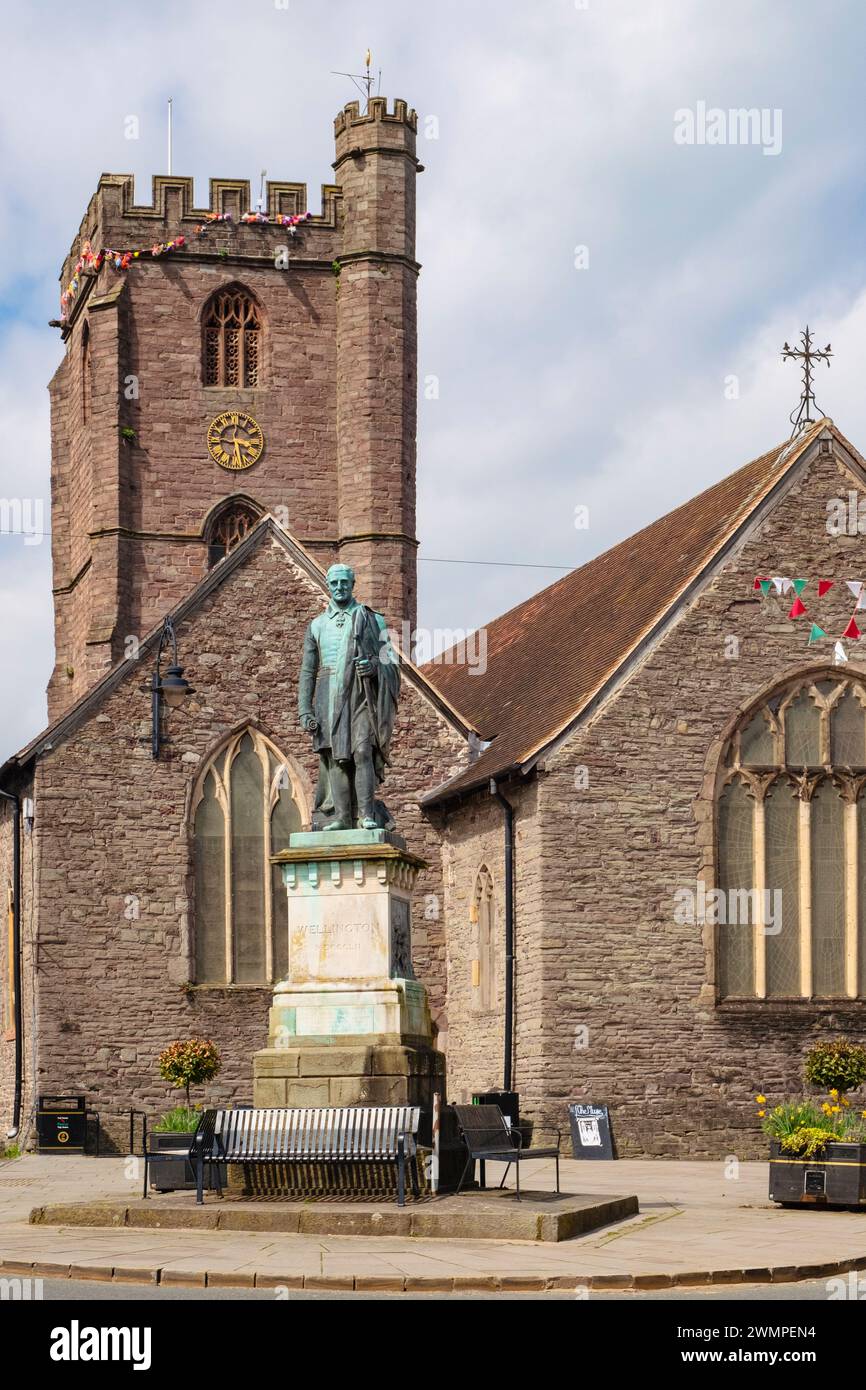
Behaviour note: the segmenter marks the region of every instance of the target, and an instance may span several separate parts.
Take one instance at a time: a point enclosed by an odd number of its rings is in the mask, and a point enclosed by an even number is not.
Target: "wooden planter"
[[[778,1141],[773,1141],[771,1145],[769,1195],[771,1200],[786,1206],[851,1207],[866,1207],[866,1144],[836,1142],[828,1144],[818,1159],[797,1158],[784,1153]]]

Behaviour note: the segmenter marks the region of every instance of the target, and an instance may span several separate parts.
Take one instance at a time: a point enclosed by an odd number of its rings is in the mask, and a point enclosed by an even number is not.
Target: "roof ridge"
[[[823,416],[812,428],[762,454],[485,625],[487,634],[487,667],[471,682],[459,663],[443,664],[441,655],[422,669],[447,695],[468,709],[489,746],[456,783],[460,792],[504,767],[525,766],[568,728],[680,606],[761,505],[783,481],[820,433],[833,423]],[[556,663],[538,663],[539,645],[549,645],[557,651]],[[561,643],[563,627],[571,640]]]

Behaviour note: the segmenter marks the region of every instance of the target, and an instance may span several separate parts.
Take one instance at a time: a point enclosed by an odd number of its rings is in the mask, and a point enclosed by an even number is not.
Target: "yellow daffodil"
[[[756,1113],[758,1113],[758,1117],[762,1118],[765,1117],[766,1113],[765,1109],[761,1109]]]
[[[829,1094],[832,1099],[835,1100],[837,1099],[839,1094],[838,1089],[832,1088],[829,1090]]]
[[[755,1097],[757,1104],[762,1105],[766,1104],[766,1097],[762,1094],[760,1094]]]

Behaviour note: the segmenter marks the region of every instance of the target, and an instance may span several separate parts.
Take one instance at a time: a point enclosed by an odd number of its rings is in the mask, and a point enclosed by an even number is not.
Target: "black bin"
[[[519,1094],[512,1091],[488,1091],[472,1093],[472,1104],[489,1104],[498,1106],[503,1115],[510,1121],[512,1127],[517,1128],[519,1124]]]
[[[85,1153],[87,1116],[85,1096],[72,1096],[40,1095],[38,1102],[36,1122],[38,1148],[39,1152],[71,1153]]]

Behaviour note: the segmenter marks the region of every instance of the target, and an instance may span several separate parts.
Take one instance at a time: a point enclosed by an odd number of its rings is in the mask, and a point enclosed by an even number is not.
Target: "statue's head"
[[[330,594],[334,602],[341,607],[346,605],[351,601],[355,577],[354,572],[350,566],[343,564],[334,564],[328,569],[326,577]]]

